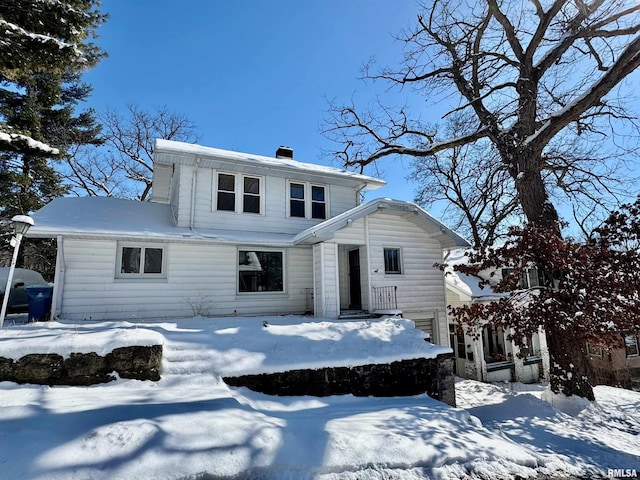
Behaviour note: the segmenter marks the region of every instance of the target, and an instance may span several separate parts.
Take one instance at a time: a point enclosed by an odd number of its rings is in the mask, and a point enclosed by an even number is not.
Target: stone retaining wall
[[[103,357],[93,353],[72,353],[67,359],[57,354],[32,354],[26,355],[17,360],[0,357],[0,381],[10,381],[18,383],[29,383],[45,385],[78,385],[83,386],[109,382],[116,379],[112,372],[116,372],[122,378],[127,378],[156,381],[160,379],[160,368],[162,356],[162,345],[152,346],[135,346],[116,348],[110,353]]]
[[[455,407],[455,392],[453,366],[454,362],[453,354],[443,354],[433,359],[418,359],[398,361],[388,364],[373,364],[351,367],[338,367],[309,370],[294,370],[278,373],[247,375],[236,377],[227,377],[223,379],[230,386],[243,386],[262,393],[283,396],[322,396],[352,394],[356,396],[375,396],[382,397],[415,395],[426,393],[433,398]]]

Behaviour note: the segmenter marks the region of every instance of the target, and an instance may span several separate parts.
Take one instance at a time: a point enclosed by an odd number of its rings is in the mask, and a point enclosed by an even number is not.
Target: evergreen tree
[[[16,214],[27,214],[39,208],[54,197],[65,193],[60,177],[53,168],[51,161],[64,157],[72,146],[99,142],[99,130],[92,110],[76,113],[77,104],[87,99],[91,88],[79,80],[82,72],[96,64],[104,54],[88,40],[95,35],[95,30],[107,17],[98,11],[100,3],[96,0],[0,0],[0,218],[9,219]]]

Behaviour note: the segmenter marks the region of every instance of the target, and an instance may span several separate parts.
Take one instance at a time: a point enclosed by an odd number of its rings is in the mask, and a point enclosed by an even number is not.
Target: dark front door
[[[358,310],[362,308],[361,293],[360,270],[360,264],[359,249],[348,251],[349,261],[349,282],[350,302],[349,309],[358,309]]]

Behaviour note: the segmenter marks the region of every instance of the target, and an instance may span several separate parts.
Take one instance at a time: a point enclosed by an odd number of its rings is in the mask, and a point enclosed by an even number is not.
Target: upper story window
[[[399,248],[384,248],[384,256],[385,274],[401,274],[401,253]]]
[[[235,211],[235,175],[226,174],[218,173],[217,194],[217,210],[231,211]]]
[[[226,211],[261,214],[262,209],[262,178],[258,177],[236,174],[222,173],[218,173],[217,178],[216,193],[215,197],[216,201],[214,208],[219,211]],[[239,195],[235,194],[239,191]]]
[[[543,284],[540,278],[540,276],[537,268],[528,268],[525,273],[520,279],[518,285],[518,289],[524,289],[536,287],[540,286]],[[502,278],[506,277],[514,272],[514,268],[502,268]]]
[[[116,276],[122,278],[162,278],[166,277],[166,247],[162,245],[126,244],[119,244],[117,255],[117,272]]]
[[[260,213],[260,179],[255,177],[244,177],[243,194],[243,212],[248,213]]]
[[[291,217],[321,219],[327,219],[327,190],[325,186],[299,182],[289,182],[288,187],[289,215]]]
[[[297,183],[290,183],[289,187],[290,193],[290,217],[298,217],[305,218],[305,185]]]
[[[317,219],[326,219],[326,195],[324,186],[311,185],[312,195],[312,218]]]

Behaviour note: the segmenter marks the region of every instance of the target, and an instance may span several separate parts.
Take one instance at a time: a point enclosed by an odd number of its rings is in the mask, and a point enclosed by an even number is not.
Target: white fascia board
[[[439,233],[434,237],[440,242],[443,250],[459,247],[467,247],[471,246],[464,238],[433,217],[414,203],[386,198],[382,198],[367,202],[306,230],[297,235],[294,239],[294,243],[313,243],[332,238],[336,231],[349,225],[353,221],[381,210],[404,212],[413,212],[426,222],[436,228]]]
[[[215,166],[216,160],[233,164],[237,167],[245,167],[247,173],[254,172],[258,169],[266,169],[271,170],[276,169],[295,174],[318,176],[325,178],[329,177],[346,180],[367,190],[374,190],[385,186],[386,182],[380,179],[338,168],[302,162],[291,159],[269,157],[245,153],[162,139],[156,139],[154,152],[154,156],[162,153],[183,155],[190,156],[193,162],[197,158],[204,162],[201,166],[208,166],[208,162],[214,162],[210,165]]]

